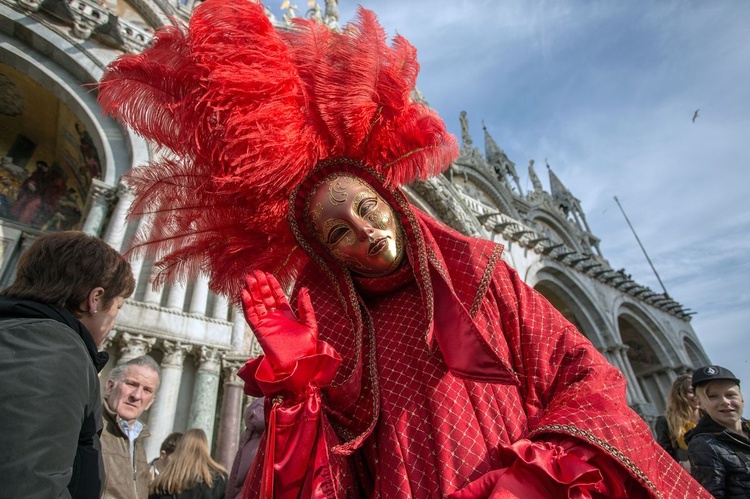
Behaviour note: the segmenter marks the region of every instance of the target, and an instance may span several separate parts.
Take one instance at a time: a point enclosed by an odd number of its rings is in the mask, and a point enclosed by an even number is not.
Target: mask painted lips
[[[385,249],[387,245],[387,237],[385,237],[380,239],[375,243],[371,246],[368,252],[368,256],[372,256],[376,255]]]

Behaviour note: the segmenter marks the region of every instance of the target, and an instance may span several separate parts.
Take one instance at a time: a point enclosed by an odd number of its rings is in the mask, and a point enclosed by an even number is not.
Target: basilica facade
[[[125,251],[134,232],[148,230],[148,219],[127,221],[127,213],[134,196],[121,177],[133,167],[144,164],[157,153],[147,142],[103,115],[96,102],[95,85],[107,64],[121,54],[143,49],[158,26],[189,17],[194,0],[0,0],[0,255],[0,286],[12,282],[18,257],[34,238],[47,231],[78,229],[100,237],[118,250]],[[484,129],[484,151],[475,146],[467,115],[460,114],[462,154],[444,175],[405,188],[411,202],[465,234],[497,241],[505,246],[504,258],[526,282],[548,298],[628,380],[627,402],[648,421],[661,413],[672,381],[677,375],[709,361],[689,321],[692,313],[666,294],[636,283],[624,269],[613,269],[599,249],[599,241],[587,223],[581,203],[546,165],[549,189],[545,190],[533,161],[520,174],[527,176],[533,189],[524,192],[516,164],[502,152],[488,131]],[[152,435],[146,445],[149,460],[157,455],[162,439],[172,432],[200,426],[209,436],[216,459],[230,466],[240,437],[243,408],[248,402],[236,373],[248,358],[262,353],[239,309],[222,296],[211,293],[205,277],[156,289],[150,284],[152,269],[150,260],[138,257],[131,260],[138,287],[121,311],[105,346],[112,358],[102,377],[117,363],[145,353],[160,362],[163,380],[154,404],[144,416]],[[306,14],[337,28],[336,1],[310,10]],[[281,30],[295,12],[288,9],[283,19],[275,20]]]

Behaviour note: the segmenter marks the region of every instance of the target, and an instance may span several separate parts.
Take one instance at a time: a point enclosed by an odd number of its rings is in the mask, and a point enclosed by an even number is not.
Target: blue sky
[[[689,0],[652,2],[509,0],[437,1],[417,0],[361,0],[361,5],[374,11],[390,36],[400,32],[416,46],[422,70],[417,84],[431,106],[439,112],[452,132],[460,137],[459,112],[466,109],[475,146],[483,147],[482,121],[509,158],[516,163],[524,187],[529,185],[525,167],[532,158],[546,187],[545,158],[568,189],[580,199],[592,231],[602,239],[601,250],[614,269],[624,267],[636,281],[658,291],[660,286],[612,197],[619,198],[671,296],[697,313],[691,323],[712,361],[730,368],[750,387],[750,132],[750,2],[725,0],[710,2]],[[341,23],[354,18],[357,2],[339,0]],[[265,0],[277,13],[281,1]],[[297,1],[300,13],[306,11],[306,0]],[[694,124],[691,119],[695,110],[701,109]]]

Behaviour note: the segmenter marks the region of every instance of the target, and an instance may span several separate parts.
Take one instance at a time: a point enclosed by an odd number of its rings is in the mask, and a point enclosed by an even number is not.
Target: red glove
[[[246,287],[242,292],[243,310],[247,321],[251,326],[267,358],[276,374],[291,371],[296,361],[316,353],[318,331],[314,312],[307,288],[302,288],[299,293],[298,301],[299,321],[295,316],[278,282],[272,274],[256,270],[246,276]]]

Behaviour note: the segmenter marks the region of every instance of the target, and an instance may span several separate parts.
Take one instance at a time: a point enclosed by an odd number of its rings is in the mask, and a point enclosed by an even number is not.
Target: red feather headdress
[[[411,99],[418,72],[415,49],[402,37],[396,36],[390,46],[374,14],[360,7],[357,20],[336,33],[317,21],[295,19],[290,29],[275,28],[267,19],[260,4],[245,0],[208,0],[195,9],[188,27],[162,27],[144,53],[119,57],[107,69],[99,85],[99,101],[104,110],[159,146],[161,155],[147,166],[134,169],[127,177],[137,196],[130,215],[149,217],[137,234],[131,251],[143,252],[157,260],[156,284],[194,276],[200,270],[210,277],[212,290],[237,299],[247,270],[259,269],[274,273],[284,283],[307,261],[287,223],[291,194],[321,161],[343,157],[364,163],[380,174],[389,190],[442,172],[458,154],[457,143],[437,114],[424,104]]]

